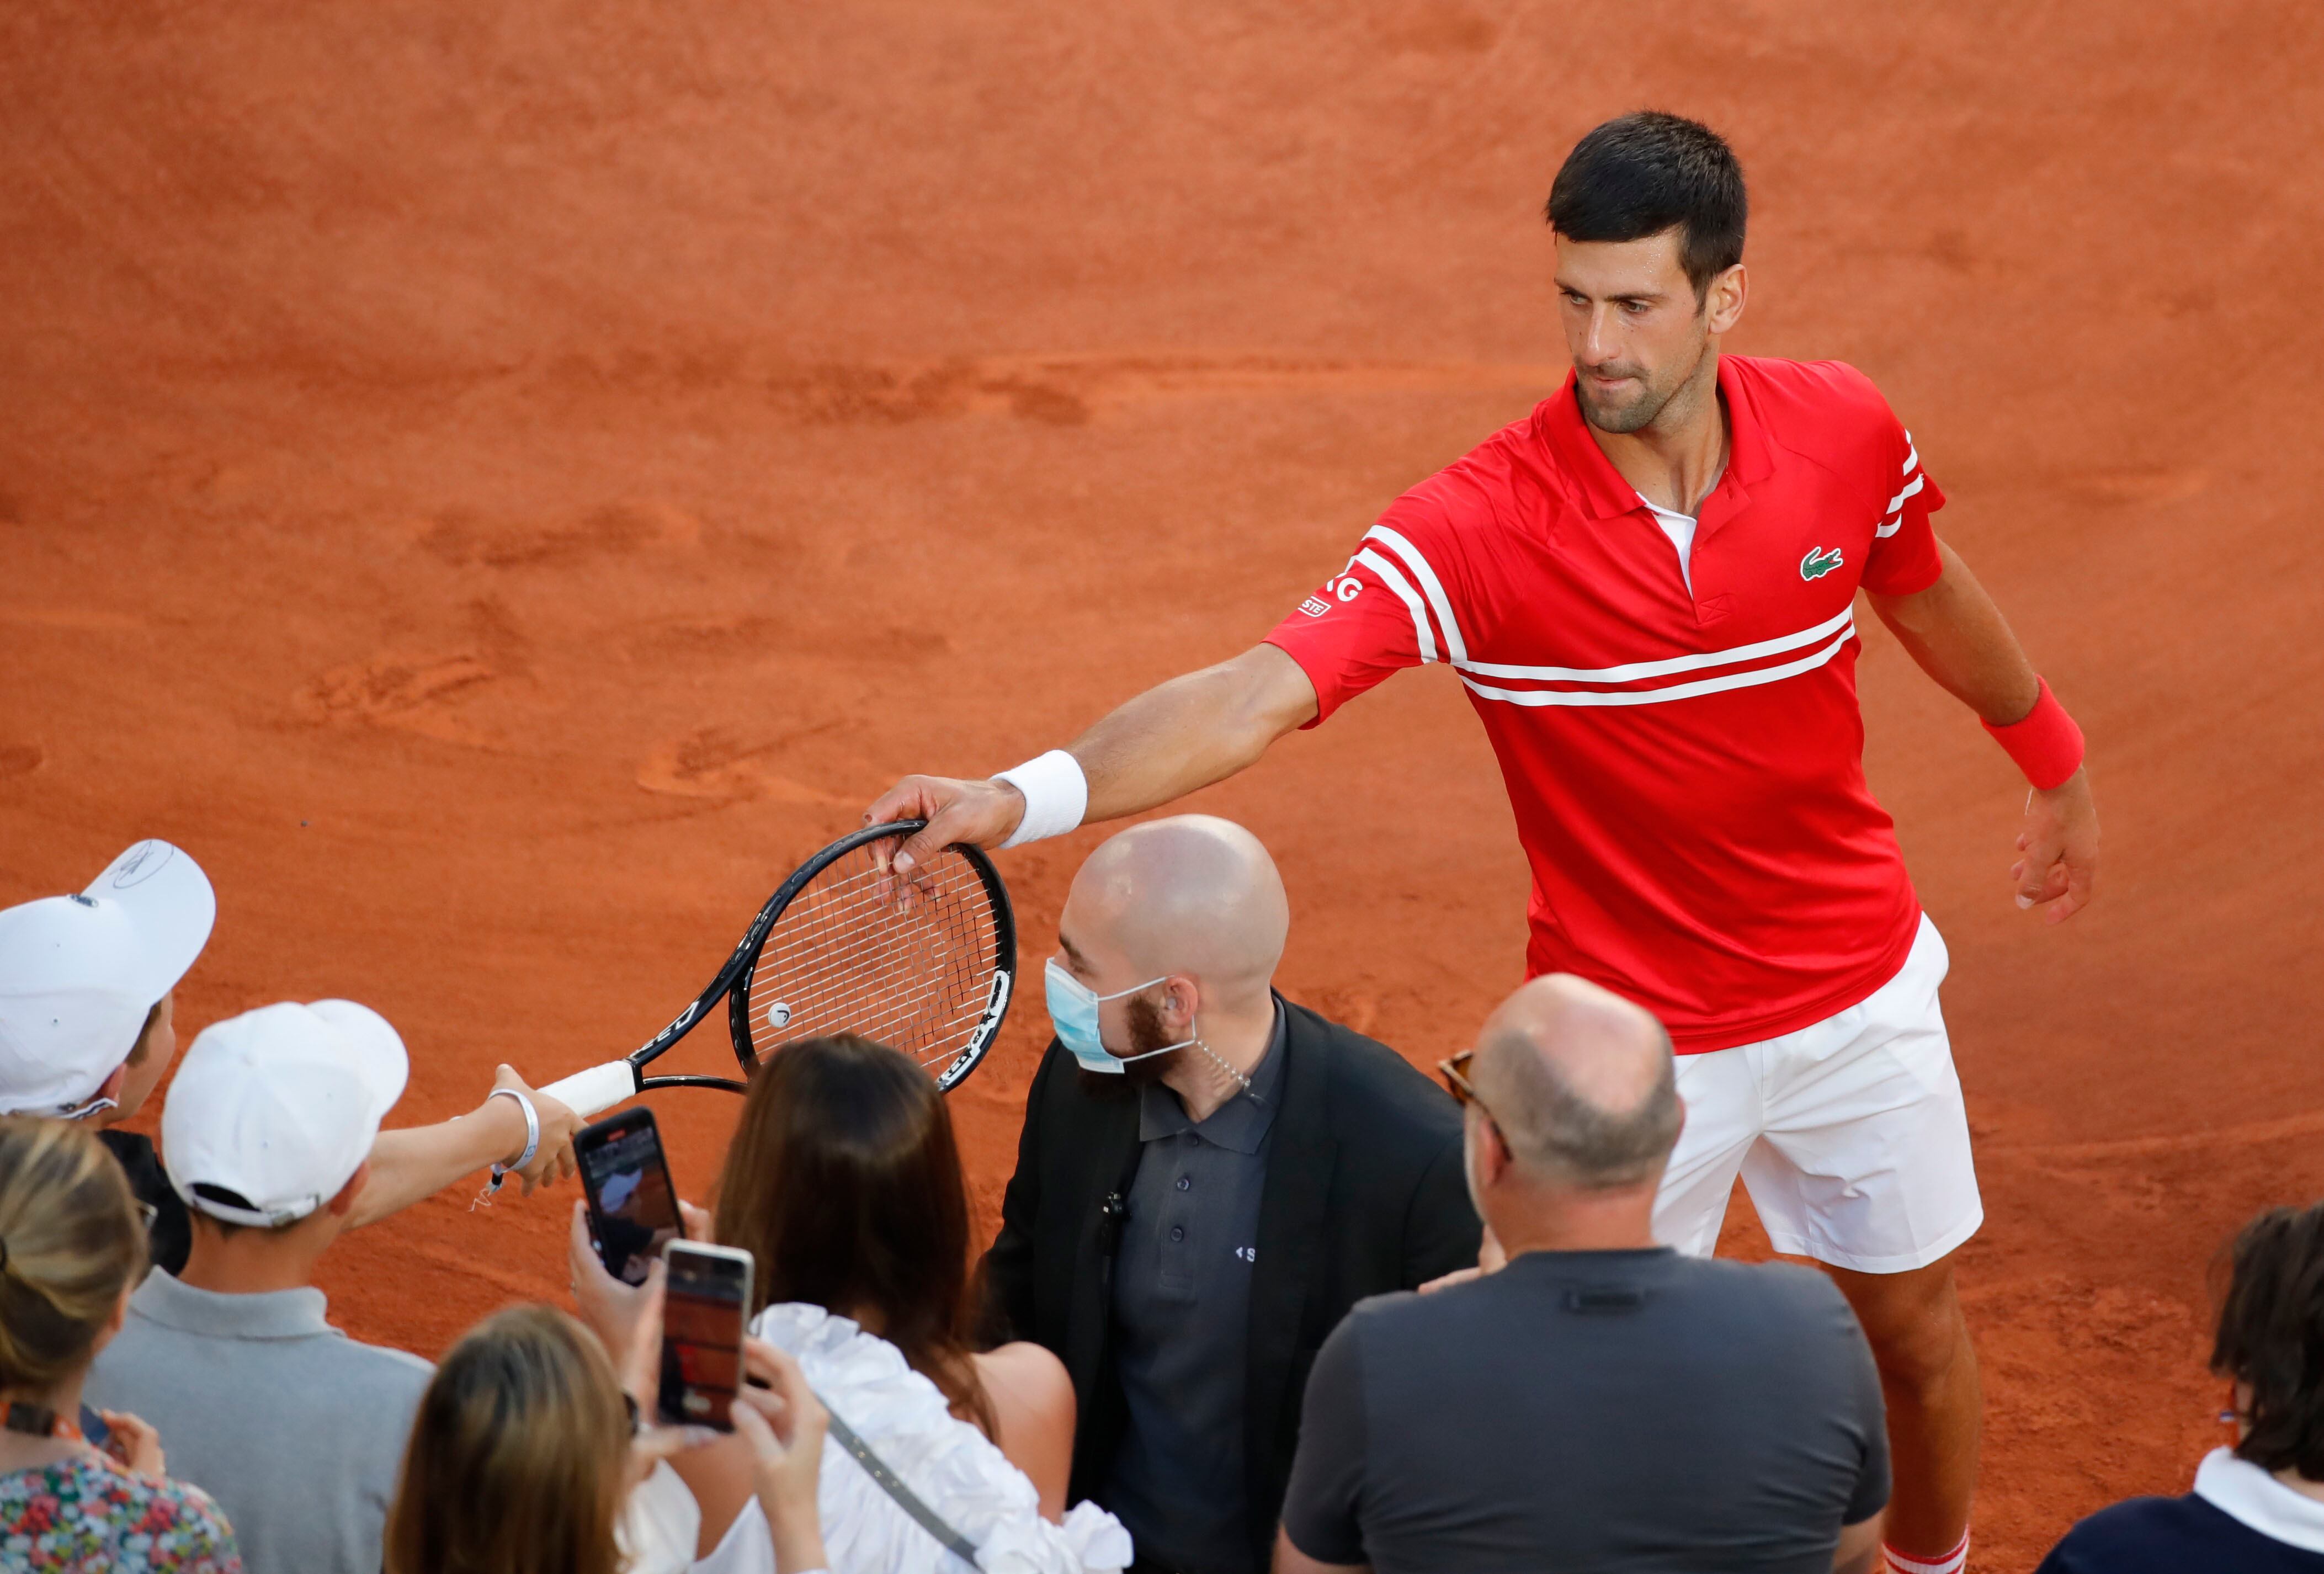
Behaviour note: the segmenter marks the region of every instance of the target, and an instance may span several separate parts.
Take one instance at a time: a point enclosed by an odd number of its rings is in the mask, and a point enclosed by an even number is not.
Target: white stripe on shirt
[[[1390,590],[1404,602],[1413,620],[1417,649],[1424,665],[1438,660],[1436,647],[1430,630],[1427,614],[1412,585],[1392,563],[1368,547],[1360,549],[1354,560],[1370,568]]]
[[[1464,672],[1486,677],[1587,683],[1619,683],[1743,662],[1800,648],[1852,625],[1852,603],[1824,621],[1804,631],[1726,649],[1594,669],[1469,662],[1455,663]]]
[[[1584,707],[1625,706],[1661,703],[1774,682],[1803,673],[1827,663],[1854,633],[1852,623],[1831,643],[1803,658],[1786,664],[1651,689],[1626,691],[1508,690],[1480,685],[1463,672],[1462,683],[1480,697],[1526,706],[1565,706]]]
[[[1441,583],[1425,557],[1404,535],[1386,525],[1375,523],[1368,533],[1367,539],[1377,541],[1395,551],[1418,581],[1436,615],[1450,659],[1456,664],[1465,661],[1467,654],[1462,636]]]

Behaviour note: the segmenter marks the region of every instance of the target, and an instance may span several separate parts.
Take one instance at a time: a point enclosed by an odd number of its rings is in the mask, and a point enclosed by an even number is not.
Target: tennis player
[[[1009,846],[1166,804],[1251,765],[1279,735],[1319,722],[1395,670],[1442,660],[1457,671],[1498,754],[1532,874],[1528,973],[1577,972],[1653,1010],[1674,1038],[1689,1119],[1656,1205],[1657,1238],[1691,1253],[1711,1252],[1738,1172],[1777,1249],[1824,1265],[1858,1311],[1883,1370],[1896,1477],[1886,1556],[1904,1574],[1950,1574],[1965,1562],[1981,1401],[1951,1257],[1983,1220],[1961,1096],[1937,998],[1947,952],[1916,900],[1892,827],[1863,776],[1854,604],[1858,590],[1927,674],[1978,713],[2031,782],[2013,878],[2016,905],[2062,921],[2090,901],[2099,833],[2078,729],[2030,665],[1994,602],[1930,524],[1944,497],[1877,390],[1851,367],[1720,354],[1747,303],[1745,181],[1726,143],[1695,122],[1640,113],[1600,125],[1573,148],[1550,194],[1556,299],[1575,371],[1554,396],[1391,504],[1350,559],[1253,650],[1133,698],[1073,743],[986,781],[908,777],[872,804],[866,819],[928,818],[897,856],[904,873],[952,841]]]

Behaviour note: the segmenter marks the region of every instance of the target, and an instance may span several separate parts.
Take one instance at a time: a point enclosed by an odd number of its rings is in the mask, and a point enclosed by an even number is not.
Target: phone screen
[[[752,1266],[748,1256],[699,1249],[679,1240],[669,1247],[659,1407],[665,1422],[732,1431],[731,1407],[742,1378],[742,1348]]]
[[[657,1131],[649,1111],[630,1111],[583,1132],[575,1143],[602,1261],[614,1277],[629,1284],[643,1284],[651,1263],[668,1242],[682,1235],[682,1222]]]

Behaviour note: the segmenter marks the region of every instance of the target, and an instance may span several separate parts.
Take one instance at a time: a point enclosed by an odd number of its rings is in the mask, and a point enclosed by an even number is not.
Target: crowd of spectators
[[[134,847],[85,890],[0,913],[0,1569],[165,1574],[855,1574],[960,1569],[1198,1574],[1354,1569],[1872,1570],[1889,1469],[1879,1376],[1849,1306],[1821,1274],[1679,1256],[1653,1239],[1655,1190],[1684,1119],[1668,1036],[1641,1009],[1569,976],[1536,979],[1503,1003],[1434,1085],[1388,1048],[1284,999],[1272,985],[1289,922],[1279,875],[1256,839],[1222,821],[1188,815],[1133,827],[1092,854],[1061,914],[1057,1034],[1034,1078],[999,1233],[981,1256],[947,1105],[912,1060],[846,1035],[789,1045],[752,1076],[710,1210],[684,1209],[688,1235],[749,1253],[756,1270],[732,1432],[659,1425],[663,1270],[626,1284],[604,1270],[576,1203],[568,1263],[576,1312],[519,1304],[488,1316],[435,1364],[346,1338],[312,1280],[341,1236],[493,1164],[539,1185],[571,1174],[578,1117],[506,1069],[470,1114],[431,1127],[383,1129],[410,1072],[403,1040],[379,1014],[347,1001],[274,1004],[206,1026],[176,1068],[154,1145],[124,1131],[175,1058],[174,991],[208,938],[216,898],[191,858],[163,842]],[[2212,1365],[2233,1386],[2236,1441],[2204,1459],[2189,1496],[2133,1500],[2083,1521],[2050,1553],[2043,1574],[2203,1568],[2324,1571],[2324,1206],[2262,1214],[2229,1257]]]

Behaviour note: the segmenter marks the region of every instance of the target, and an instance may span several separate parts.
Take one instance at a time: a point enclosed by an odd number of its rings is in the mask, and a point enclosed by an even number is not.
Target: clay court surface
[[[1960,1257],[1989,1398],[1979,1564],[2024,1569],[2073,1517],[2126,1492],[2184,1489],[2223,1397],[2206,1372],[2209,1259],[2250,1210],[2324,1192],[2324,1080],[2317,1071],[2320,605],[2315,539],[2320,23],[2294,5],[1953,5],[1908,24],[1861,5],[1066,4],[667,8],[641,4],[103,5],[14,0],[0,34],[0,903],[77,888],[138,836],[181,842],[217,881],[217,936],[180,994],[180,1032],[273,999],[350,995],[386,1012],[415,1054],[403,1122],[469,1108],[503,1058],[541,1082],[631,1048],[693,994],[776,879],[907,769],[989,772],[1059,741],[1142,685],[1248,646],[1339,563],[1385,501],[1543,397],[1563,373],[1537,205],[1571,140],[1604,115],[1647,104],[1702,115],[1733,137],[1753,179],[1752,303],[1733,350],[1855,362],[1881,383],[1953,502],[1937,523],[1993,586],[2091,741],[2108,858],[2098,907],[2061,931],[2017,914],[2006,880],[2022,791],[2006,758],[1867,620],[1868,766],[1955,960],[1946,998],[1976,1128],[1990,1221]],[[1525,878],[1497,772],[1458,686],[1438,667],[1397,680],[1202,803],[1251,825],[1277,853],[1295,900],[1286,990],[1428,1063],[1457,1047],[1520,971]],[[349,1330],[429,1352],[511,1297],[563,1298],[567,1188],[479,1212],[447,1194],[346,1242],[324,1281]],[[954,1106],[989,1222],[1045,1026],[1035,991]],[[1036,967],[1088,833],[1002,859]],[[733,1105],[707,1091],[656,1100],[684,1191],[707,1191]],[[697,1034],[671,1060],[721,1070],[723,1039]]]

